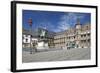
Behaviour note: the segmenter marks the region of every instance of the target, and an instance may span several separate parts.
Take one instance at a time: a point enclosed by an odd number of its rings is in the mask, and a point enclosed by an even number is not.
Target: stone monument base
[[[49,49],[48,44],[48,43],[41,41],[42,42],[38,42],[37,49],[37,51],[45,51]]]

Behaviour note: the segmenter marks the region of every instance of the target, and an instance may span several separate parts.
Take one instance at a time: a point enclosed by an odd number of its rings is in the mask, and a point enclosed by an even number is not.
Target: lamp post
[[[31,46],[32,40],[32,25],[33,21],[32,23],[32,18],[29,18],[28,23],[30,27],[30,54],[32,54],[32,46],[31,48],[32,44]]]

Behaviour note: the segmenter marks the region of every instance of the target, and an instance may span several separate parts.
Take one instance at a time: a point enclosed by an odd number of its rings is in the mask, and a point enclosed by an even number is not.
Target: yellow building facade
[[[66,48],[64,49],[78,48],[90,48],[91,42],[91,27],[89,23],[88,25],[88,23],[83,25],[79,23],[81,22],[77,21],[77,25],[76,23],[75,27],[70,28],[65,31],[61,32],[58,32],[54,37],[54,41],[55,47]]]

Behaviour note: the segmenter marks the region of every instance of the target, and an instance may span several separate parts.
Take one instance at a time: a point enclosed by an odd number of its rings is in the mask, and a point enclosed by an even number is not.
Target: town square
[[[60,12],[38,11],[24,10],[23,13],[23,20],[22,37],[22,62],[25,63],[34,62],[57,61],[64,61],[69,60],[67,61],[78,60],[86,60],[91,59],[91,25],[90,20],[91,15],[88,13],[84,13],[66,12]]]

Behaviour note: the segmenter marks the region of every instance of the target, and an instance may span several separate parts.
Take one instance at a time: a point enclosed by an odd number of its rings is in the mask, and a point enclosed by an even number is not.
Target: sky
[[[63,31],[75,26],[76,22],[77,24],[77,19],[79,19],[81,24],[83,25],[88,23],[91,24],[91,14],[89,13],[81,13],[77,12],[79,13],[73,12],[62,12],[48,11],[43,11],[29,10],[23,10],[22,13],[23,14],[22,17],[23,22],[22,20],[23,28],[26,29],[30,29],[30,27],[28,21],[31,17],[33,23],[32,24],[32,28],[33,30],[38,28],[41,27],[39,28],[44,28],[50,31],[57,32]]]

